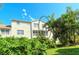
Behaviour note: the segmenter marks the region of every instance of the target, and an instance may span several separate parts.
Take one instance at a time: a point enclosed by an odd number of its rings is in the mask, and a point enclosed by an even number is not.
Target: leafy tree
[[[73,11],[70,7],[67,7],[66,13],[62,14],[59,18],[55,19],[52,15],[48,18],[51,20],[46,23],[47,24],[49,29],[51,29],[51,31],[53,35],[54,40],[55,42],[58,38],[62,44],[65,45],[70,45],[72,42],[72,44],[75,43],[75,37],[76,33],[79,29],[79,22],[78,21],[79,17],[78,19],[79,13],[79,11],[75,11],[77,10]]]

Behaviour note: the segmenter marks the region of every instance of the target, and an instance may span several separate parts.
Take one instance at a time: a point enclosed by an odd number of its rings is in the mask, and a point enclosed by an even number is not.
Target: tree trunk
[[[74,45],[75,43],[76,35],[74,33]]]

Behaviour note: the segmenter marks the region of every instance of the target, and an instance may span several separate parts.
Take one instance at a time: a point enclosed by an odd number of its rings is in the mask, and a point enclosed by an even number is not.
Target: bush
[[[54,40],[52,39],[51,41],[50,39],[43,36],[41,37],[41,36],[36,38],[42,43],[46,45],[46,48],[54,48],[55,44],[54,45]]]
[[[0,54],[3,55],[41,55],[46,54],[46,51],[48,47],[49,49],[52,45],[52,41],[51,41],[46,38],[37,38],[39,37],[31,39],[30,39],[22,37],[23,38],[10,37],[6,37],[4,38],[0,37]]]

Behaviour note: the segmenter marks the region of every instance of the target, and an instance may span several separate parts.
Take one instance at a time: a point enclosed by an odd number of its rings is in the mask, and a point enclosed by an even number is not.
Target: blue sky
[[[55,15],[55,17],[59,17],[60,15],[66,11],[66,7],[68,6],[72,7],[73,10],[78,9],[79,9],[79,4],[75,3],[77,4],[72,3],[74,4],[60,3],[3,3],[5,4],[0,4],[0,21],[1,21],[5,24],[10,24],[11,22],[11,20],[15,19],[20,20],[31,21],[30,16],[29,18],[28,15],[32,16],[31,17],[31,18],[38,19],[42,16],[44,15],[45,16],[51,15],[53,12]],[[25,9],[26,15],[24,16],[25,13],[24,13],[23,9]]]

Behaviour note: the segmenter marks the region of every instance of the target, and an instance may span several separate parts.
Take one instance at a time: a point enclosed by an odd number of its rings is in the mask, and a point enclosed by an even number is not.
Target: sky
[[[70,6],[73,10],[79,9],[79,4],[75,3],[69,3],[71,4],[65,3],[4,3],[0,4],[0,22],[2,22],[4,24],[9,25],[11,22],[11,20],[16,19],[17,20],[21,20],[30,21],[34,19],[38,19],[42,16],[48,16],[52,14],[53,13],[54,13],[56,18],[60,17],[61,15],[61,14],[65,13],[66,9],[66,7]],[[47,21],[45,20],[44,20],[42,21]]]

